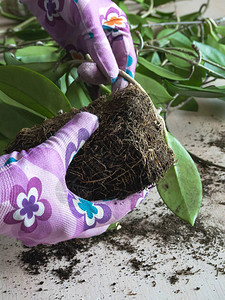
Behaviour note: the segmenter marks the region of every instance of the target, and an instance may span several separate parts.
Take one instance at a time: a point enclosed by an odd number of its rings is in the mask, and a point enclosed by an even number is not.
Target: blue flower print
[[[76,218],[84,218],[84,231],[91,228],[94,228],[98,222],[99,223],[102,224],[108,222],[111,217],[112,213],[110,208],[105,204],[96,204],[87,200],[81,198],[69,192],[68,197],[68,201],[70,209],[73,214]]]

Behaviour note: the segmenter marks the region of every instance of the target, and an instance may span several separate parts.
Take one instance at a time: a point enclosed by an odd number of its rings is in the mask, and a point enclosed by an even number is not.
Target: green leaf
[[[220,44],[224,45],[225,43],[225,37],[224,37],[220,39],[219,42]]]
[[[4,54],[4,58],[7,65],[17,65],[27,69],[32,70],[39,73],[54,82],[55,82],[66,73],[69,68],[67,64],[60,64],[55,71],[56,63],[57,62],[38,62],[24,63],[20,61],[18,61],[14,55],[9,52],[5,52]]]
[[[193,13],[192,13],[185,15],[184,15],[180,17],[180,21],[193,21],[198,19],[198,17],[202,14],[198,11]]]
[[[153,39],[154,37],[154,33],[152,28],[150,27],[142,27],[142,36],[145,38],[149,39]]]
[[[161,104],[169,103],[173,98],[162,85],[155,80],[151,78],[137,72],[135,74],[135,78],[142,86],[149,95],[156,106],[160,105]]]
[[[203,57],[204,58],[216,63],[224,67],[225,67],[225,55],[218,50],[208,45],[202,44],[204,43],[195,42],[194,43],[199,49]],[[216,72],[222,76],[223,76],[224,79],[225,74],[225,70],[223,70],[220,68],[205,62],[204,65],[206,67],[211,70]]]
[[[156,52],[154,52],[151,59],[151,63],[152,63],[159,66],[161,65],[161,61],[158,53]]]
[[[208,45],[216,49],[225,55],[225,45],[221,44],[220,41],[216,41],[212,36],[213,35],[208,35],[207,40],[204,42]]]
[[[188,50],[188,53],[189,52],[193,52],[193,56],[182,52],[178,50],[187,50],[186,48],[177,48],[179,49],[177,50],[170,50],[170,51],[172,54],[167,54],[166,53],[166,58],[176,66],[180,68],[190,68],[190,63],[181,58],[175,57],[177,56],[171,55],[173,54],[181,56],[181,57],[185,58],[189,60],[191,60],[195,59],[196,55],[194,55],[195,52],[192,50]]]
[[[45,62],[55,62],[59,60],[62,55],[58,50],[59,49],[55,47],[43,46],[28,46],[30,47],[25,47],[16,51],[15,54],[16,59],[24,63]]]
[[[202,198],[202,186],[200,176],[197,169],[195,164],[192,159],[188,153],[183,147],[178,140],[169,133],[168,132],[166,138],[169,147],[174,151],[176,162],[167,172],[163,179],[157,184],[157,189],[159,193],[163,200],[170,210],[174,212],[177,216],[186,221],[192,225],[194,225],[197,216],[200,209]]]
[[[225,37],[225,26],[217,26],[215,29],[217,33],[218,33],[223,37]]]
[[[57,115],[58,111],[62,109],[65,112],[70,110],[71,108],[67,98],[65,96],[52,82],[43,76],[37,73],[18,66],[2,66],[0,69],[0,88],[7,96],[29,108],[40,114],[49,118],[53,116]]]
[[[190,111],[197,112],[198,110],[198,105],[197,101],[193,98],[191,98],[188,102],[181,107],[180,110]],[[189,97],[179,95],[172,103],[171,106],[174,107],[180,104],[188,99]]]
[[[41,40],[45,38],[49,37],[49,34],[43,29],[39,23],[34,23],[30,24],[26,28],[22,28],[24,29],[12,33],[13,35],[23,40],[28,41],[37,40]]]
[[[12,140],[21,129],[27,127],[31,127],[38,124],[42,123],[44,119],[24,109],[4,103],[0,98],[0,134],[4,135],[7,139]]]
[[[180,95],[190,96],[194,97],[211,98],[221,98],[225,97],[225,88],[211,87],[203,88],[194,86],[190,86],[178,84],[170,83],[172,82],[165,81],[166,84],[169,90],[172,94],[176,94],[177,93]]]
[[[70,85],[67,91],[66,95],[70,102],[71,106],[76,108],[79,109],[85,106],[89,106],[88,105],[91,101],[90,97],[85,92],[83,85],[80,81],[76,80]]]
[[[199,87],[201,86],[203,82],[206,77],[206,70],[198,66],[195,66],[194,68],[194,72],[192,74],[191,78],[188,80],[182,83],[185,85],[192,86],[199,86]]]
[[[156,10],[155,13],[156,14],[165,18],[166,19],[168,19],[169,17],[169,19],[173,17],[174,15],[174,11],[170,12],[165,12]]]
[[[0,101],[1,101],[11,106],[12,106],[26,110],[39,117],[43,119],[43,121],[45,117],[43,115],[39,114],[33,110],[25,106],[9,97],[4,93],[0,90]]]
[[[123,2],[125,1],[119,1],[118,6],[122,9],[125,14],[128,14],[128,10],[127,5]]]
[[[0,155],[3,155],[4,153],[5,148],[6,148],[10,141],[10,139],[8,139],[4,136],[1,134],[0,135]]]
[[[169,79],[182,81],[183,80],[187,80],[187,78],[179,75],[179,74],[174,73],[160,66],[154,64],[148,61],[142,57],[139,57],[138,59],[138,63],[139,63],[146,68],[160,76]]]
[[[145,24],[146,22],[143,18],[137,15],[131,14],[127,14],[127,18],[129,23],[132,25],[138,25]]]
[[[156,0],[158,1],[154,1],[154,6],[156,7],[161,5],[164,4],[174,1],[175,0]],[[148,1],[149,3],[149,0],[145,0],[146,3]]]
[[[185,35],[180,32],[175,32],[175,30],[173,29],[164,29],[158,33],[157,38],[158,39],[160,38],[159,42],[160,46],[164,46],[168,41],[175,47],[192,49],[192,43]],[[166,38],[163,38],[164,37]]]

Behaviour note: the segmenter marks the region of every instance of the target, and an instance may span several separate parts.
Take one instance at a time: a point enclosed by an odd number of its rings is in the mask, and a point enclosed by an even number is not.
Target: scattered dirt
[[[225,131],[223,131],[219,133],[220,137],[220,138],[215,139],[217,140],[213,140],[209,142],[208,141],[208,145],[211,147],[212,146],[216,146],[218,149],[219,147],[222,152],[225,152]]]
[[[215,271],[215,277],[219,274],[225,274],[222,258],[218,264],[218,255],[224,248],[224,232],[219,227],[209,226],[205,217],[198,217],[194,227],[184,222],[168,211],[161,200],[153,205],[151,213],[143,213],[139,216],[133,215],[131,219],[125,222],[120,230],[108,231],[104,234],[87,239],[77,239],[55,245],[49,246],[40,245],[36,247],[25,249],[19,256],[22,267],[30,274],[37,274],[49,271],[50,262],[55,262],[55,265],[60,265],[60,262],[65,262],[62,267],[50,269],[54,279],[59,279],[58,284],[71,279],[83,284],[81,273],[92,266],[93,250],[101,243],[113,258],[116,253],[127,253],[127,261],[123,260],[117,266],[119,272],[126,272],[139,276],[147,280],[152,279],[152,286],[157,286],[157,275],[159,266],[166,265],[165,256],[172,265],[171,269],[166,273],[163,274],[171,285],[176,285],[177,282],[184,279],[188,282],[190,277],[203,271],[194,265],[187,264],[190,258],[195,261],[201,261],[214,267]],[[185,257],[184,266],[177,265],[177,260],[180,256]],[[152,246],[150,254],[143,246],[148,241]],[[202,174],[204,189],[206,189],[206,183]],[[84,255],[84,260],[80,260],[80,254]],[[208,171],[211,175],[212,170],[210,167]],[[149,205],[148,201],[142,205]],[[173,292],[179,293],[180,289]],[[169,252],[174,255],[168,256]],[[205,169],[205,176],[208,170]],[[117,282],[113,282],[114,287]]]
[[[209,197],[210,197],[216,192],[219,190],[220,191],[224,191],[225,194],[225,179],[224,172],[215,167],[211,166],[205,166],[199,165],[198,168],[202,181],[203,188],[203,192],[204,196]]]
[[[225,271],[222,258],[218,256],[224,249],[224,232],[217,224],[210,226],[207,217],[201,213],[197,219],[194,227],[187,224],[168,211],[161,200],[152,204],[148,202],[144,202],[141,206],[152,205],[152,211],[147,213],[143,210],[140,216],[133,211],[131,218],[122,223],[122,227],[119,231],[115,230],[87,239],[77,239],[49,246],[41,245],[31,248],[26,248],[19,256],[22,268],[28,273],[33,275],[42,273],[44,279],[38,284],[43,285],[50,269],[53,279],[56,283],[61,284],[72,279],[75,282],[81,284],[85,283],[82,277],[83,272],[90,269],[93,265],[94,251],[99,244],[103,245],[108,254],[113,258],[118,255],[126,254],[126,258],[121,260],[119,264],[114,267],[125,276],[130,276],[130,274],[134,274],[144,280],[148,280],[153,287],[157,286],[157,274],[159,274],[159,267],[169,263],[168,269],[163,275],[171,286],[177,287],[175,285],[183,279],[187,285],[190,277],[200,273],[205,272],[197,267],[199,260],[213,267],[215,272],[215,276],[225,275]],[[210,199],[213,194],[218,191],[225,191],[225,187],[224,172],[214,167],[198,166],[202,180],[204,197],[208,198],[209,209],[210,207]],[[219,141],[211,141],[208,146],[216,146],[224,149],[224,140]],[[111,286],[114,292],[118,282],[114,277]],[[148,241],[151,246],[151,251],[146,250],[145,246]],[[176,263],[184,256],[184,265]],[[180,293],[180,289],[175,289],[173,293]],[[197,286],[193,289],[197,291],[201,288]],[[225,202],[218,202],[219,205],[224,205]],[[129,295],[133,295],[131,291]],[[191,258],[192,264],[189,261]]]

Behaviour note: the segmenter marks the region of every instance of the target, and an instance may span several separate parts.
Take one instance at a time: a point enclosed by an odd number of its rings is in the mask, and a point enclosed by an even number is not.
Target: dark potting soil
[[[152,280],[152,287],[157,286],[156,275],[158,271],[165,263],[165,257],[174,263],[172,268],[169,273],[162,274],[167,278],[169,284],[174,285],[180,280],[184,278],[188,279],[195,274],[202,271],[193,265],[176,265],[177,257],[184,256],[186,264],[190,258],[196,261],[202,261],[214,267],[216,272],[216,277],[219,274],[225,274],[224,267],[214,262],[221,250],[224,249],[224,232],[218,227],[208,226],[203,216],[199,217],[193,227],[184,222],[168,211],[162,201],[155,203],[150,213],[143,213],[139,216],[135,216],[133,211],[133,217],[128,221],[123,224],[120,230],[108,231],[104,234],[87,239],[76,239],[50,246],[42,245],[31,248],[26,248],[19,256],[22,266],[26,272],[33,275],[41,273],[43,277],[49,276],[49,268],[57,283],[63,283],[64,281],[71,280],[81,284],[85,282],[82,277],[83,272],[92,267],[92,258],[99,259],[95,257],[95,249],[101,243],[113,258],[116,255],[123,256],[118,253],[127,253],[127,260],[121,259],[121,261],[116,267],[119,272],[129,272],[148,280]],[[152,246],[151,252],[146,252],[144,246],[148,239]],[[203,179],[208,172],[212,172],[211,168],[203,170],[199,168]],[[62,262],[64,266],[54,267]],[[170,258],[167,253],[174,253]],[[112,288],[116,286],[116,282],[113,282]],[[148,201],[141,205],[149,205]],[[52,261],[55,265],[50,268]],[[178,289],[175,293],[179,293]]]
[[[77,278],[78,282],[81,277],[81,275],[85,268],[91,267],[92,248],[96,247],[99,243],[103,243],[104,247],[108,248],[113,255],[122,251],[131,255],[135,255],[135,257],[118,265],[118,268],[122,270],[128,266],[136,273],[143,270],[145,273],[144,278],[151,277],[152,270],[157,270],[157,267],[165,263],[157,254],[168,252],[175,247],[190,251],[188,255],[197,260],[212,260],[224,246],[223,233],[219,230],[215,228],[205,227],[201,219],[197,221],[195,227],[191,227],[171,214],[164,214],[159,222],[152,221],[150,216],[146,214],[145,218],[134,218],[131,222],[125,223],[119,231],[109,231],[102,235],[87,239],[76,239],[50,246],[42,245],[24,250],[19,257],[25,271],[33,275],[46,272],[46,276],[49,269],[49,263],[63,260],[65,263],[63,267],[52,267],[51,273],[62,282],[66,280]],[[140,241],[150,238],[154,240],[154,248],[151,254],[151,259],[146,261],[146,254],[133,240],[137,238]],[[182,269],[174,270],[174,274],[167,278],[172,285],[179,280],[179,276],[189,275],[193,275],[200,270],[192,270],[193,266]],[[85,261],[82,261],[76,257],[83,253],[85,254]],[[225,275],[224,269],[218,270]],[[193,243],[195,246],[198,242],[198,246],[193,248]],[[170,260],[176,260],[175,256]]]
[[[161,122],[155,113],[153,106],[148,97],[137,88],[133,86],[129,87],[114,94],[111,100],[101,97],[93,102],[87,107],[81,109],[80,111],[87,111],[96,114],[99,119],[99,128],[91,137],[74,158],[71,163],[67,172],[66,180],[68,188],[74,193],[87,200],[116,199],[122,199],[147,187],[152,186],[162,178],[167,170],[174,162],[173,152],[169,149],[165,141]],[[38,145],[51,136],[78,113],[78,111],[74,109],[68,113],[63,114],[51,119],[47,120],[41,125],[30,128],[26,128],[21,131],[13,142],[7,147],[6,152],[27,150]]]

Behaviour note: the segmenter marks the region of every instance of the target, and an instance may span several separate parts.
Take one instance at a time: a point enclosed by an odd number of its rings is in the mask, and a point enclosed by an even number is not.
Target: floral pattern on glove
[[[111,8],[103,9],[101,7],[100,12],[100,19],[103,29],[108,37],[111,35],[114,38],[118,36],[122,39],[123,37],[121,34],[121,30],[127,32],[125,31],[129,32],[129,25],[127,20],[123,12],[121,10],[121,12],[117,9],[114,7],[109,7]]]
[[[52,209],[48,201],[44,199],[41,199],[42,187],[41,181],[36,177],[30,179],[27,185],[27,191],[25,191],[23,187],[19,185],[13,186],[10,196],[10,202],[14,209],[7,214],[4,219],[5,223],[10,225],[14,224],[21,223],[21,230],[28,233],[33,232],[36,228],[38,224],[38,221],[45,221],[49,219],[52,213]]]
[[[60,0],[39,0],[38,3],[39,7],[44,10],[46,11],[46,19],[47,23],[53,26],[55,25],[55,19],[62,19],[60,16],[59,12],[63,11],[64,1]]]
[[[107,205],[94,203],[83,199],[69,192],[68,197],[68,201],[70,209],[73,214],[76,218],[84,218],[84,226],[83,230],[85,231],[96,226],[97,222],[101,224],[106,223],[110,219],[112,214],[111,210]]]
[[[85,143],[88,139],[89,139],[90,135],[87,129],[83,128],[80,128],[78,132],[78,142],[77,147],[74,143],[70,142],[67,147],[66,152],[65,161],[66,159],[66,167],[68,167],[70,163],[76,154],[79,150]]]
[[[125,28],[128,26],[128,22],[123,12],[120,13],[120,11],[113,7],[111,7],[105,12],[103,12],[103,8],[101,13],[103,13],[100,17],[100,19],[102,23],[103,29],[114,29],[119,28],[117,29]]]

